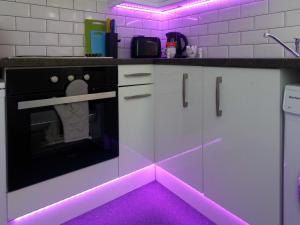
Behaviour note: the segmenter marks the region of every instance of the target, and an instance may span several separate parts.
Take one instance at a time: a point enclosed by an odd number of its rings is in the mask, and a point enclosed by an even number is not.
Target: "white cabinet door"
[[[204,85],[205,89],[204,112],[204,140],[205,146],[203,150],[204,172],[204,193],[208,197],[251,224],[256,225],[280,225],[281,161],[282,148],[281,143],[281,90],[280,85],[281,79],[279,70],[224,68],[205,68],[205,78]],[[222,77],[222,83],[220,83],[220,108],[223,114],[217,117],[216,96],[217,77]]]
[[[154,107],[153,84],[148,85],[144,85],[125,87],[119,88],[119,131],[120,136],[119,139],[120,143],[119,168],[119,175],[121,176],[153,164],[154,160]]]
[[[155,92],[156,96],[155,101],[155,139],[156,159],[157,165],[161,167],[195,188],[202,191],[202,136],[201,132],[202,120],[202,82],[201,67],[165,66],[156,66],[155,71]],[[184,101],[188,103],[184,107]],[[185,88],[185,99],[183,97]]]
[[[0,225],[2,225],[6,224],[7,220],[7,212],[6,201],[7,203],[6,192],[6,155],[5,126],[5,107],[4,92],[5,91],[0,89]]]

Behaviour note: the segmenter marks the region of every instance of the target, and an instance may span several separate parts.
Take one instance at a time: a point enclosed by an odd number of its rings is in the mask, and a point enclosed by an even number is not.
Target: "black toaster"
[[[137,37],[133,37],[131,43],[131,57],[134,58],[160,58],[162,54],[161,49],[161,42],[159,38],[157,37],[151,37],[139,36],[135,36]]]

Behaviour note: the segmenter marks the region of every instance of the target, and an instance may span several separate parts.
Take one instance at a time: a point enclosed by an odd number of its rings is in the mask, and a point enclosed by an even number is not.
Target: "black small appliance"
[[[161,52],[161,42],[159,38],[157,37],[151,37],[139,36],[135,36],[137,37],[133,37],[131,43],[131,57],[134,58],[160,58],[162,53]]]
[[[170,32],[166,34],[167,38],[167,42],[176,42],[176,58],[185,58],[184,53],[188,44],[188,40],[187,40],[186,36],[178,32]]]
[[[8,70],[6,75],[7,95],[6,103],[7,111],[7,148],[8,188],[9,192],[13,191],[74,171],[118,157],[119,153],[118,94],[118,71],[117,66],[104,66],[102,67],[83,67],[27,69],[20,69]],[[85,118],[88,125],[88,137],[66,141],[67,130],[63,124],[66,120],[58,110],[59,105],[68,108],[80,118]],[[74,82],[83,82],[87,84],[88,90],[86,94],[78,94],[66,95],[66,88]],[[82,110],[76,103],[87,102],[87,115],[82,117]],[[79,130],[85,127],[75,127]]]

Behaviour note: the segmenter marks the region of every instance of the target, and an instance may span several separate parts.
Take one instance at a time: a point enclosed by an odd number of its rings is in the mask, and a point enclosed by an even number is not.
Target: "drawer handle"
[[[153,96],[150,94],[140,94],[142,95],[138,95],[128,96],[124,97],[125,100],[131,100],[145,98]]]
[[[128,77],[130,78],[131,77],[144,77],[153,75],[150,73],[134,73],[132,74],[126,74],[123,76]]]
[[[223,112],[222,111],[220,108],[220,86],[222,83],[222,77],[217,77],[216,80],[216,115],[217,117],[221,117]]]
[[[186,99],[186,90],[187,92],[186,87],[186,82],[188,79],[188,74],[186,73],[183,74],[182,87],[182,97],[183,107],[186,108],[188,107],[188,101]]]

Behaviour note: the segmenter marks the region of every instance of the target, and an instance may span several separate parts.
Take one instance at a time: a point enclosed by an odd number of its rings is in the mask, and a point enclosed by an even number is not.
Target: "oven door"
[[[118,105],[117,90],[106,91],[100,93],[63,97],[52,98],[49,96],[57,96],[52,93],[41,96],[37,99],[32,96],[15,97],[11,96],[7,98],[7,124],[8,146],[8,190],[12,191],[61,175],[95,164],[117,157],[119,153],[118,130]]]

